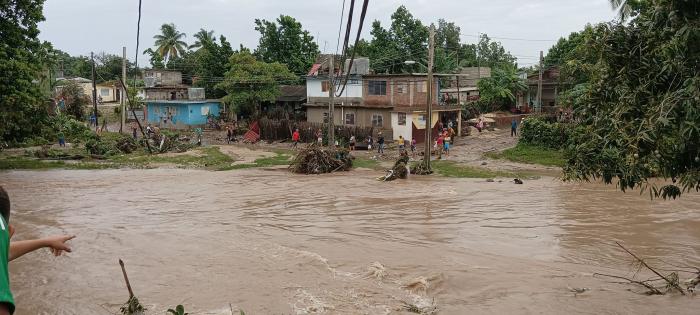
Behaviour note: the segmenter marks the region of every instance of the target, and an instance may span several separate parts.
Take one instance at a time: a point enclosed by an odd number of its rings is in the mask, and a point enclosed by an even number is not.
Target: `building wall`
[[[403,136],[405,140],[410,140],[412,136],[413,113],[395,112],[391,112],[391,124],[393,132],[393,139],[398,141],[399,136]],[[400,113],[406,114],[406,119],[404,125],[399,125],[399,121],[398,117]]]
[[[117,101],[116,92],[116,88],[113,86],[97,85],[96,88],[98,100],[100,96],[102,98],[102,102],[115,102]],[[92,95],[92,92],[90,92],[90,95]]]
[[[220,103],[214,102],[192,103],[147,103],[147,119],[148,123],[164,128],[185,129],[195,126],[201,126],[207,124],[207,116],[209,113],[217,117],[219,116]]]
[[[376,77],[366,78],[363,85],[363,95],[365,106],[386,106],[419,107],[424,108],[427,103],[427,88],[422,88],[427,82],[424,77]],[[369,95],[369,81],[387,81],[387,91],[386,95]],[[433,85],[433,105],[437,105],[438,95],[438,82],[436,79]],[[400,93],[400,90],[404,90],[404,93]]]
[[[182,84],[182,76],[181,72],[177,71],[152,70],[151,70],[144,71],[144,77],[151,77],[155,78],[156,86],[167,86],[178,85]]]
[[[337,125],[345,125],[346,114],[355,114],[354,126],[371,127],[372,124],[373,115],[381,115],[383,123],[381,129],[386,130],[390,130],[392,127],[392,116],[389,109],[379,109],[355,107],[345,107],[337,106],[334,111],[334,123]],[[328,113],[328,109],[324,107],[307,107],[307,121],[311,122],[320,123],[324,122],[325,113]]]
[[[184,100],[188,99],[188,92],[187,88],[174,88],[170,89],[164,88],[145,88],[145,99],[150,100],[172,100],[172,92],[175,92],[175,100]]]
[[[307,78],[307,97],[328,97],[328,91],[322,91],[322,82],[328,80],[323,80],[316,78],[309,77],[311,78]],[[362,92],[361,79],[355,78],[349,81],[343,93],[340,97],[362,97]]]

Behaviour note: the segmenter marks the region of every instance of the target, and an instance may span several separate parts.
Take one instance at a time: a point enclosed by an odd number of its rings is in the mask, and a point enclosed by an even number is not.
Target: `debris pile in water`
[[[408,155],[407,155],[406,151],[403,151],[398,159],[390,170],[389,169],[386,175],[377,179],[384,181],[392,181],[398,179],[406,179],[409,173],[407,166],[409,159]]]
[[[325,149],[317,145],[313,145],[301,150],[290,165],[289,169],[293,172],[303,174],[318,174],[329,173],[339,171],[347,171],[351,169],[353,157],[349,153],[349,151],[342,149],[335,150],[331,149]]]

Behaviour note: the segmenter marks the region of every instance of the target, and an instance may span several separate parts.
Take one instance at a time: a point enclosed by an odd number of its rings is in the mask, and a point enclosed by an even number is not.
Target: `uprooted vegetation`
[[[648,295],[663,295],[674,292],[680,293],[682,295],[692,294],[700,284],[700,268],[696,267],[667,263],[662,260],[657,260],[665,265],[661,267],[652,267],[650,264],[651,259],[645,259],[641,258],[618,242],[615,242],[621,249],[634,258],[633,267],[635,271],[633,276],[629,277],[598,273],[593,275],[600,276],[626,281],[624,283],[632,284],[636,286],[642,287],[646,290],[641,293]],[[649,270],[654,276],[651,278],[643,280],[638,277],[642,270]],[[681,274],[691,274],[692,278],[681,283]]]
[[[339,171],[347,171],[352,168],[353,158],[347,150],[341,149],[336,150],[328,149],[316,145],[312,145],[304,149],[300,150],[295,158],[289,166],[290,171],[301,174],[318,174],[329,173]]]

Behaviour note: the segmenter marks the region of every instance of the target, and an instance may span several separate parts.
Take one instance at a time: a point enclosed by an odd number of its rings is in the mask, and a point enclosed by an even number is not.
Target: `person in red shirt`
[[[442,134],[440,134],[437,139],[437,152],[440,159],[442,157],[442,153],[444,146],[444,138]]]
[[[297,127],[293,133],[292,137],[293,143],[293,147],[296,148],[298,143],[300,139],[299,129]]]

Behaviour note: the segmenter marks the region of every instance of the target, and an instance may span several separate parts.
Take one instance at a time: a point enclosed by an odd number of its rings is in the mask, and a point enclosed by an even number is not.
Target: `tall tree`
[[[198,48],[199,48],[203,47],[205,43],[213,43],[216,39],[214,35],[214,30],[208,31],[202,28],[201,28],[199,32],[195,33],[193,36],[195,39],[195,43],[189,46],[189,49]]]
[[[650,0],[651,5],[642,7],[638,14],[627,24],[618,21],[595,26],[582,45],[585,59],[593,61],[578,65],[589,79],[574,105],[574,115],[581,121],[567,153],[568,163],[564,170],[567,179],[600,179],[609,184],[615,180],[620,189],[647,188],[652,196],[674,198],[688,191],[700,191],[700,78],[700,1]],[[658,187],[649,179],[659,177],[670,179],[670,183]]]
[[[45,68],[45,63],[48,59],[49,44],[43,43],[38,39],[39,30],[37,24],[45,19],[42,13],[44,0],[26,0],[22,1],[3,1],[0,7],[0,48],[0,139],[5,141],[18,142],[33,134],[37,134],[47,115],[45,104],[45,97],[40,88],[35,82],[40,79]]]
[[[224,81],[219,84],[215,87],[229,93],[224,99],[229,102],[231,102],[238,113],[245,112],[243,113],[259,112],[259,107],[262,102],[274,102],[276,98],[280,93],[279,85],[292,81],[297,80],[297,76],[290,72],[286,65],[276,62],[272,63],[268,63],[256,60],[254,56],[248,52],[247,51],[234,53],[229,60],[229,66],[230,70],[226,72]]]
[[[494,68],[491,77],[481,79],[478,83],[480,98],[479,102],[483,104],[485,108],[492,110],[497,109],[502,109],[506,110],[515,104],[517,93],[527,90],[527,86],[523,79],[518,76],[517,69],[513,66],[504,66],[502,67]]]
[[[494,68],[504,66],[515,66],[517,59],[513,56],[504,48],[500,42],[492,41],[487,34],[482,34],[479,40],[478,47],[478,52],[479,64],[483,67],[485,66]]]
[[[172,58],[177,57],[183,54],[188,46],[183,40],[187,35],[178,31],[173,23],[168,24],[163,24],[161,27],[161,34],[154,35],[156,49],[166,62]]]
[[[309,32],[303,29],[302,24],[292,17],[284,15],[280,15],[276,22],[257,19],[255,21],[255,30],[259,32],[261,36],[257,47],[254,54],[259,60],[270,63],[277,62],[284,64],[294,73],[299,75],[306,74],[320,52],[317,45]]]
[[[196,80],[193,82],[195,86],[204,87],[208,98],[219,98],[224,96],[226,92],[216,87],[216,85],[229,69],[229,64],[228,60],[232,56],[234,52],[230,44],[224,36],[220,36],[219,40],[221,44],[217,44],[216,41],[204,41],[203,46],[195,53],[197,66],[194,71]]]

